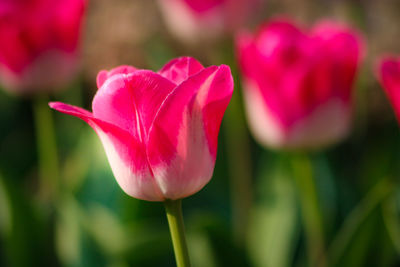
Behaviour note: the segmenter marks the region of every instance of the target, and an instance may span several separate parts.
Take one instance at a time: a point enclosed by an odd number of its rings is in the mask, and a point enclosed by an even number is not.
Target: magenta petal
[[[138,70],[134,67],[126,65],[122,65],[112,69],[111,71],[102,70],[98,73],[96,81],[97,85],[98,89],[99,88],[103,85],[105,81],[115,75],[120,74],[128,74]]]
[[[164,200],[159,188],[154,179],[148,165],[145,152],[144,146],[126,131],[114,125],[94,117],[91,113],[81,108],[57,102],[51,102],[50,107],[61,112],[78,117],[88,123],[97,133],[102,143],[113,172],[120,187],[129,195],[136,198],[151,201],[160,201]]]
[[[117,126],[123,129],[142,141],[146,140],[147,133],[157,111],[162,103],[170,92],[175,88],[174,84],[161,76],[153,72],[145,70],[139,70],[129,74],[117,74],[107,80],[98,91],[94,98],[92,106],[94,116]]]
[[[224,4],[227,1],[221,0],[183,0],[192,10],[201,14],[201,13],[209,11],[209,10]]]
[[[165,197],[172,199],[178,199],[192,194],[200,190],[211,178],[213,171],[216,157],[218,133],[223,114],[230,100],[233,90],[233,82],[229,67],[223,65],[219,67],[214,66],[205,69],[185,81],[170,94],[158,113],[150,130],[147,148],[149,161],[154,175]]]
[[[174,59],[167,63],[158,73],[162,76],[168,79],[178,85],[191,76],[195,74],[204,69],[200,62],[193,58],[189,57],[182,57],[180,58]]]
[[[321,56],[321,61],[330,65],[330,72],[331,77],[328,81],[332,89],[332,94],[338,96],[347,101],[351,98],[351,89],[355,79],[358,67],[364,53],[364,42],[361,36],[356,32],[340,24],[328,21],[324,21],[314,26],[313,33],[314,40],[318,42],[324,50],[325,54]]]
[[[392,57],[388,57],[381,60],[378,67],[378,76],[381,83],[393,107],[398,120],[400,121],[400,61],[396,58]]]

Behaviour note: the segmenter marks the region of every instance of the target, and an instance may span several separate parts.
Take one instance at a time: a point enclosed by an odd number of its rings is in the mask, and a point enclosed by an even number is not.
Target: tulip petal
[[[221,0],[206,0],[208,1],[200,0],[183,0],[184,3],[190,7],[190,9],[196,12],[200,13],[207,12],[210,10],[212,10],[217,7],[224,4],[227,1]]]
[[[259,92],[253,92],[252,95],[259,95],[263,97],[265,103],[271,111],[271,115],[275,116],[283,125],[287,125],[291,124],[293,120],[292,115],[302,113],[304,109],[303,105],[297,100],[299,96],[307,94],[308,89],[304,92],[297,85],[300,81],[304,80],[305,69],[309,63],[303,59],[308,48],[308,38],[298,27],[285,18],[279,20],[274,20],[262,26],[254,37],[248,33],[243,33],[238,35],[237,40],[238,51],[241,68],[243,73],[246,77],[247,83],[252,83],[251,90],[259,90]],[[289,112],[287,108],[289,105],[291,108]]]
[[[386,58],[382,59],[379,65],[378,76],[386,94],[391,102],[393,106],[396,116],[400,122],[400,62],[397,58],[391,57]]]
[[[219,67],[214,66],[207,68],[186,80],[171,93],[161,107],[150,130],[147,149],[150,166],[164,196],[169,199],[178,199],[192,194],[200,190],[211,178],[214,167],[217,149],[217,138],[222,117],[229,102],[233,91],[233,82],[229,67],[223,65]]]
[[[95,117],[113,124],[123,129],[128,132],[136,138],[144,143],[147,138],[148,131],[156,113],[167,96],[176,86],[171,82],[156,73],[146,70],[139,70],[129,74],[117,74],[108,79],[98,91],[93,100],[93,113]]]
[[[143,144],[139,142],[131,135],[126,131],[112,124],[96,118],[89,112],[81,108],[57,102],[51,102],[50,107],[61,112],[78,117],[88,123],[97,133],[102,143],[114,175],[121,188],[129,195],[136,198],[151,201],[162,201],[164,199],[153,177],[147,161]]]
[[[101,70],[98,74],[96,79],[97,87],[99,88],[103,85],[105,81],[115,75],[120,74],[127,74],[135,72],[137,69],[134,67],[126,65],[122,65],[112,69],[112,70],[109,71],[105,70]]]
[[[189,57],[179,57],[181,58],[174,59],[167,63],[158,73],[162,76],[168,79],[178,85],[191,76],[195,74],[204,69],[200,62],[193,58]]]
[[[328,82],[331,84],[332,95],[338,96],[344,100],[349,101],[351,97],[351,88],[354,82],[356,76],[357,70],[364,53],[364,42],[361,35],[343,25],[329,21],[322,21],[314,27],[312,31],[314,38],[320,42],[325,53],[322,54],[320,61],[330,65],[330,72],[331,76]]]

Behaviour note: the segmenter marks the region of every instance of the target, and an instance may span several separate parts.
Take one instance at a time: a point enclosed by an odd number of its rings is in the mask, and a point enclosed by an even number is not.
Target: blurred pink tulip
[[[212,39],[224,32],[230,32],[243,25],[247,19],[259,4],[260,0],[158,0],[167,25],[173,34],[184,41],[189,43],[198,42],[199,40]]]
[[[283,148],[315,148],[331,144],[346,136],[350,129],[352,110],[352,90],[356,74],[363,51],[363,42],[358,34],[342,25],[327,21],[320,22],[308,32],[304,32],[296,25],[286,20],[282,19],[272,21],[261,26],[257,34],[242,33],[237,36],[237,48],[239,61],[244,80],[243,84],[247,113],[250,126],[256,139],[261,143],[270,147]]]
[[[220,124],[225,110],[230,100],[233,90],[233,82],[229,67],[224,65],[205,68],[195,59],[185,57],[172,60],[156,73],[148,70],[140,70],[127,66],[122,66],[110,71],[100,71],[97,81],[99,89],[93,100],[93,114],[80,108],[61,103],[50,103],[51,107],[61,112],[78,117],[85,121],[96,131],[102,142],[115,177],[122,189],[129,195],[136,198],[151,201],[163,201],[167,199],[179,199],[192,195],[205,186],[211,178],[214,168],[217,150],[217,141]]]
[[[55,89],[72,78],[77,69],[77,50],[85,7],[85,0],[1,0],[0,5],[0,81],[7,89],[21,93],[30,93],[37,90],[43,91]]]
[[[377,68],[377,75],[379,80],[393,107],[398,120],[400,123],[400,58],[392,56],[384,56],[379,62]]]

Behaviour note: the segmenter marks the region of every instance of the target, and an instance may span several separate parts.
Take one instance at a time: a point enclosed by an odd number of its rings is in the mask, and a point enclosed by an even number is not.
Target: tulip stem
[[[231,102],[226,115],[225,132],[226,147],[229,157],[227,158],[228,164],[228,169],[230,177],[231,202],[233,230],[234,240],[237,246],[242,247],[246,240],[248,232],[248,228],[253,195],[252,189],[251,164],[251,154],[249,144],[249,137],[246,130],[242,111],[240,105],[240,100],[238,95],[234,93],[232,97]]]
[[[190,267],[190,262],[189,255],[185,237],[183,216],[182,211],[181,199],[176,200],[166,200],[164,203],[170,231],[172,241],[175,255],[176,261],[178,267]]]
[[[308,155],[293,155],[292,162],[292,168],[294,172],[294,176],[298,191],[301,209],[302,218],[305,229],[305,233],[307,242],[307,248],[311,267],[312,266],[318,266],[322,267],[326,266],[325,244],[323,230],[323,223],[319,203],[316,182],[313,176],[312,163]]]
[[[247,239],[250,217],[250,212],[252,207],[253,197],[253,192],[252,169],[250,139],[246,123],[245,114],[240,89],[240,85],[238,67],[234,58],[234,53],[232,45],[233,40],[228,40],[222,45],[220,54],[224,55],[223,62],[227,63],[231,68],[232,74],[235,79],[234,83],[237,88],[233,93],[230,103],[226,111],[223,124],[226,146],[228,171],[229,175],[231,201],[232,219],[232,228],[233,238],[236,246],[243,249]]]
[[[45,199],[51,199],[56,193],[58,185],[59,174],[58,163],[58,156],[56,143],[55,132],[51,111],[48,105],[48,97],[43,95],[34,98],[33,108],[38,152],[39,166],[40,196]]]

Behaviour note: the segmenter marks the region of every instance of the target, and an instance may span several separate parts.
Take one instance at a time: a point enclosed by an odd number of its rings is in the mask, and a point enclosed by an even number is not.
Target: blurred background
[[[93,0],[89,2],[82,37],[81,70],[78,76],[62,90],[51,95],[51,99],[72,104],[90,109],[91,101],[96,91],[95,79],[99,70],[126,64],[148,69],[157,70],[174,57],[185,55],[196,57],[205,65],[230,64],[235,80],[235,93],[221,127],[217,160],[212,180],[202,191],[182,201],[189,248],[193,266],[313,266],[309,259],[307,229],[301,216],[299,195],[288,154],[263,148],[255,142],[248,131],[242,105],[240,79],[235,59],[232,36],[228,33],[209,40],[202,39],[189,43],[176,37],[165,24],[157,1],[141,0]],[[98,137],[90,127],[74,118],[53,112],[59,159],[59,192],[50,201],[39,198],[39,180],[38,155],[31,97],[20,97],[0,90],[0,266],[176,266],[163,205],[134,199],[124,194],[115,181]],[[358,29],[364,35],[367,45],[367,52],[357,79],[356,87],[355,116],[352,133],[346,140],[325,150],[312,153],[301,169],[312,172],[317,186],[316,200],[319,204],[325,253],[332,266],[400,266],[400,131],[390,104],[372,73],[373,63],[377,56],[386,53],[400,53],[400,2],[396,0],[267,0],[253,12],[244,26],[253,29],[260,23],[278,15],[284,14],[306,25],[313,25],[318,19],[331,18],[342,21]]]

